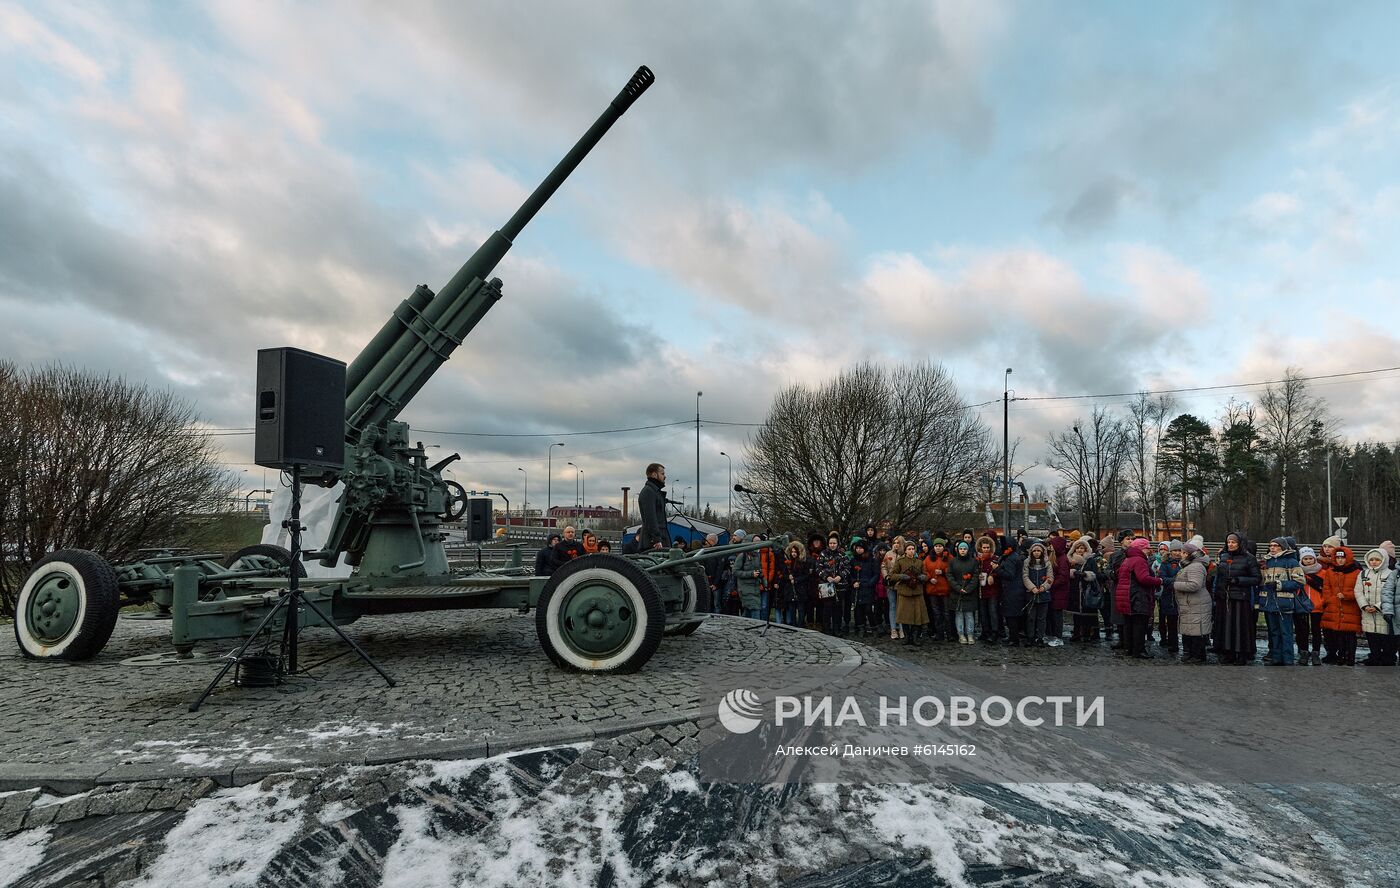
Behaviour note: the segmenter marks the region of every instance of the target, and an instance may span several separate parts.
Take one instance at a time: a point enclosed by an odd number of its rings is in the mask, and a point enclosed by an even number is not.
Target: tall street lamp
[[[522,467],[518,467],[517,470],[523,473],[523,502],[521,514],[522,522],[522,526],[528,526],[528,472]]]
[[[1004,485],[1003,506],[1003,537],[1010,540],[1010,522],[1009,518],[1011,481],[1009,470],[1009,377],[1013,371],[1009,367],[1005,369],[1004,382],[1003,411],[1003,481]]]
[[[275,491],[265,488],[263,489],[254,489],[249,491],[245,498],[245,512],[250,511],[250,499],[252,495],[261,493],[264,494],[271,494]]]
[[[575,468],[576,470],[576,485],[575,508],[577,509],[580,504],[580,476],[582,471],[576,464],[570,461],[566,464]]]
[[[547,498],[546,509],[544,514],[545,526],[548,526],[549,514],[552,507],[552,449],[555,447],[564,447],[564,442],[559,442],[551,445],[547,450]]]
[[[732,474],[732,458],[724,451],[719,451],[720,455],[725,456],[728,464],[728,497],[727,528],[732,534],[732,495],[733,491]]]

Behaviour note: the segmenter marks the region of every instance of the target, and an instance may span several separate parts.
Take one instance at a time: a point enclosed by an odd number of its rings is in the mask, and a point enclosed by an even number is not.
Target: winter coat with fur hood
[[[1372,549],[1367,553],[1354,587],[1354,592],[1358,606],[1361,610],[1361,632],[1385,635],[1391,634],[1390,624],[1385,618],[1383,608],[1387,592],[1391,597],[1393,606],[1396,572],[1388,567],[1388,557],[1382,549]],[[1381,570],[1373,570],[1369,565],[1373,555],[1380,555]],[[1375,612],[1367,612],[1367,606],[1376,608]]]

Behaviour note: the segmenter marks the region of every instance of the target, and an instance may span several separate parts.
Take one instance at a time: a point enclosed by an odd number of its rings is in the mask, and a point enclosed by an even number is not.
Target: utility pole
[[[696,396],[697,400],[696,423],[696,479],[695,486],[697,509],[697,516],[700,500],[700,430],[701,424],[700,399],[703,394],[703,391],[697,391]]]
[[[1004,381],[1003,412],[1003,538],[1010,539],[1010,521],[1009,517],[1010,503],[1010,490],[1011,484],[1009,468],[1009,376],[1012,372],[1012,368],[1005,369]]]
[[[523,502],[521,514],[522,526],[528,526],[528,472],[522,467],[518,467],[518,471],[522,472],[524,480]]]
[[[1329,443],[1326,458],[1327,492],[1327,505],[1328,519],[1325,536],[1329,537],[1333,534],[1334,520],[1332,493],[1331,460],[1331,448]]]

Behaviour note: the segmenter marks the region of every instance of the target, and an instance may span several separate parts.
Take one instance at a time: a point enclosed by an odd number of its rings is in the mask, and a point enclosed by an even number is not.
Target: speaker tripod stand
[[[379,674],[390,687],[395,686],[395,680],[378,664],[323,611],[302,593],[298,572],[301,561],[301,538],[302,526],[300,520],[301,492],[300,465],[294,463],[291,468],[291,509],[283,525],[289,532],[289,587],[283,592],[274,606],[259,622],[251,634],[233,654],[197,699],[190,704],[189,711],[196,712],[229,672],[236,667],[246,668],[251,659],[248,651],[257,639],[267,633],[270,647],[271,627],[279,612],[285,615],[274,672],[276,682],[298,673],[298,659],[300,608],[304,606],[317,616],[325,626],[331,628],[352,651]]]

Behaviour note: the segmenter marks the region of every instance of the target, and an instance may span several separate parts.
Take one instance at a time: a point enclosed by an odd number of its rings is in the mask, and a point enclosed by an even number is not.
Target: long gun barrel
[[[366,429],[395,418],[501,296],[499,280],[487,280],[523,229],[616,121],[655,80],[652,70],[643,65],[581,138],[500,230],[490,236],[436,295],[422,284],[396,309],[391,317],[347,369],[346,438],[353,445]]]

